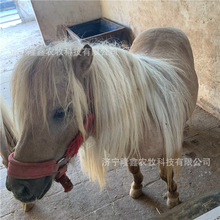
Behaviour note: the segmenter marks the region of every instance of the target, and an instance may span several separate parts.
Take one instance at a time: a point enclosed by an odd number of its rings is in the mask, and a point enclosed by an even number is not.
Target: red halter
[[[18,179],[35,179],[47,176],[51,176],[55,173],[57,173],[55,180],[61,184],[66,192],[71,191],[73,187],[73,185],[71,181],[66,174],[67,168],[67,166],[70,160],[77,154],[80,147],[83,142],[83,137],[81,133],[80,131],[79,133],[76,137],[70,144],[62,158],[58,161],[52,160],[40,163],[26,163],[20,162],[14,159],[13,154],[14,156],[14,152],[9,155],[8,162],[7,175]],[[87,119],[88,120],[84,123],[85,131],[89,131],[94,123],[94,117],[92,113],[89,113]],[[95,131],[95,127],[93,127],[92,133],[96,132]]]

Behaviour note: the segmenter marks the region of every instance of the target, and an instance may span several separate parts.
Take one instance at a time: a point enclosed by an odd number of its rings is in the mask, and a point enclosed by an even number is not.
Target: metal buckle
[[[57,164],[61,164],[65,159],[65,157],[61,158],[61,159],[57,161]]]

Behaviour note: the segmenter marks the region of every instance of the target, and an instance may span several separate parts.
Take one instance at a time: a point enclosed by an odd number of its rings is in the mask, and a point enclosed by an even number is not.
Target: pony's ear
[[[93,53],[92,49],[90,45],[86,44],[81,50],[77,57],[76,61],[77,65],[77,69],[78,71],[76,72],[79,72],[83,74],[88,71],[91,65],[93,58]]]

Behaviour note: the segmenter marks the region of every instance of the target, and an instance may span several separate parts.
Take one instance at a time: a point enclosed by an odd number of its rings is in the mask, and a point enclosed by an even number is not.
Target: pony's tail
[[[15,123],[13,123],[12,114],[12,112],[7,102],[0,96],[0,154],[2,158],[2,162],[5,166],[6,168],[8,165],[8,157],[11,152],[13,152],[17,142],[17,131]]]

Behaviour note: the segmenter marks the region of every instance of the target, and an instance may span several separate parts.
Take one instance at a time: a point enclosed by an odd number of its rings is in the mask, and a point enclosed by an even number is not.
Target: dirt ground
[[[159,168],[155,165],[141,167],[144,178],[143,195],[137,200],[132,199],[129,195],[130,185],[132,181],[132,177],[125,167],[119,167],[118,169],[108,171],[108,177],[104,190],[100,191],[98,185],[90,182],[87,176],[82,174],[78,157],[75,166],[69,168],[68,174],[74,185],[73,190],[68,193],[64,193],[62,188],[59,184],[55,183],[43,199],[36,202],[35,207],[28,213],[23,212],[21,205],[5,187],[6,174],[6,170],[2,164],[0,164],[0,217],[2,220],[21,219],[52,219],[109,219],[149,219],[167,212],[166,202],[163,198],[163,195],[166,191],[166,184],[159,177]],[[191,200],[196,196],[215,190],[220,191],[220,121],[200,108],[196,107],[189,126],[185,129],[182,158],[184,163],[182,167],[179,175],[176,179],[180,195],[180,199],[184,204]],[[43,43],[38,26],[36,22],[30,22],[25,24],[21,24],[1,30],[1,39],[0,43],[1,51],[0,57],[1,61],[0,86],[1,95],[11,104],[9,80],[16,62],[24,51]]]

